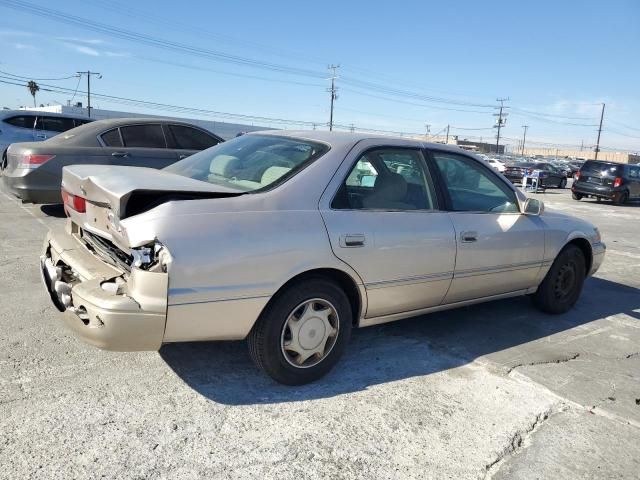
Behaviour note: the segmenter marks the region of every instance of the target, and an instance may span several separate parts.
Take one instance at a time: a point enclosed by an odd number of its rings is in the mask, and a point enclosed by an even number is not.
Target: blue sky
[[[525,2],[507,1],[367,1],[193,1],[187,2],[106,0],[26,1],[31,4],[150,37],[208,51],[205,56],[150,45],[86,27],[86,22],[73,25],[24,12],[24,2],[18,10],[7,6],[15,0],[0,0],[0,71],[32,78],[61,78],[86,69],[102,72],[103,78],[93,80],[92,91],[103,94],[232,113],[326,123],[329,115],[327,63],[340,64],[335,119],[338,124],[405,132],[424,132],[427,123],[434,134],[449,124],[459,137],[494,138],[492,106],[498,97],[509,97],[510,114],[503,134],[512,146],[522,134],[522,125],[529,125],[528,139],[533,142],[594,145],[601,101],[607,104],[602,142],[603,147],[640,150],[640,4],[637,0]],[[14,107],[33,104],[26,87],[0,84],[0,106]],[[37,103],[65,103],[72,95],[41,91]],[[142,107],[130,107],[93,98],[94,107],[153,113]],[[76,78],[40,82],[75,90]],[[230,56],[250,61],[250,66],[221,60]]]

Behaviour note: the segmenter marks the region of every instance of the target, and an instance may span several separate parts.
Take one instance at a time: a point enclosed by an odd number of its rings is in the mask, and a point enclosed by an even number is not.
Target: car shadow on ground
[[[65,218],[66,216],[64,209],[64,204],[45,204],[40,206],[41,212],[48,216],[58,218]]]
[[[623,204],[616,204],[609,200],[603,200],[599,202],[595,199],[588,198],[584,198],[579,201],[582,203],[595,205],[599,204],[617,207],[624,208],[629,208],[640,207],[640,201],[633,200],[629,200]]]
[[[547,315],[537,311],[526,297],[493,302],[437,313],[377,326],[354,330],[351,341],[343,358],[327,376],[315,383],[299,387],[290,387],[277,384],[256,368],[250,360],[245,342],[202,342],[165,345],[160,351],[161,356],[172,370],[188,385],[202,395],[219,403],[237,405],[286,402],[330,397],[412,377],[423,376],[464,365],[481,356],[523,344],[580,326],[622,312],[640,321],[640,314],[635,311],[640,307],[640,289],[593,277],[587,281],[579,304],[567,314],[556,316]]]

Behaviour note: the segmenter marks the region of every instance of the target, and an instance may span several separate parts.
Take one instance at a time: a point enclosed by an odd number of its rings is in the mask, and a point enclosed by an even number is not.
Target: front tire
[[[572,193],[572,197],[573,199],[578,201],[582,199],[583,197],[583,195],[579,193],[574,193],[576,192]]]
[[[566,312],[574,306],[580,295],[586,275],[586,262],[584,254],[581,249],[574,245],[568,245],[559,253],[537,291],[532,297],[535,306],[544,312],[552,314],[561,314]]]
[[[288,385],[300,385],[312,382],[324,376],[338,361],[345,349],[350,337],[352,326],[352,311],[348,297],[339,286],[327,279],[320,277],[312,277],[302,280],[280,292],[268,306],[254,326],[248,337],[248,342],[250,354],[255,364],[276,381]]]

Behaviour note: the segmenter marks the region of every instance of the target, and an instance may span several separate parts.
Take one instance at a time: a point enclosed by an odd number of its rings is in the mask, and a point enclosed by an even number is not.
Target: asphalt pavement
[[[294,388],[277,385],[252,365],[244,342],[214,342],[167,345],[158,352],[126,353],[105,352],[83,344],[66,331],[39,280],[38,257],[47,227],[64,222],[60,207],[25,206],[0,193],[0,478],[13,479],[138,479],[247,478],[310,479],[331,478],[360,479],[605,478],[638,479],[640,467],[640,203],[621,206],[587,200],[573,201],[568,190],[549,190],[540,195],[547,207],[586,218],[598,225],[609,248],[602,270],[587,282],[577,308],[562,316],[547,316],[534,309],[527,298],[510,299],[358,330],[344,358],[328,376],[314,384]]]

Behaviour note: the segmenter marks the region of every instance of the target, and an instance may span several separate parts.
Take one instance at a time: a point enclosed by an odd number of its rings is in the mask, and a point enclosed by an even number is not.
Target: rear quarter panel
[[[269,300],[286,282],[300,273],[319,268],[334,268],[347,273],[357,284],[364,302],[364,289],[357,274],[333,255],[323,221],[318,210],[272,210],[265,207],[252,209],[243,197],[221,199],[169,202],[147,213],[161,215],[146,222],[136,219],[135,226],[136,232],[127,232],[139,238],[146,234],[153,236],[166,245],[173,259],[169,272],[168,312],[165,341],[241,339],[246,336]],[[191,202],[199,202],[200,208],[209,201],[213,208],[226,211],[217,213],[179,214]],[[124,220],[127,225],[135,223]]]

